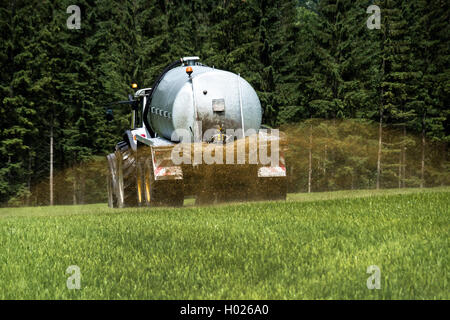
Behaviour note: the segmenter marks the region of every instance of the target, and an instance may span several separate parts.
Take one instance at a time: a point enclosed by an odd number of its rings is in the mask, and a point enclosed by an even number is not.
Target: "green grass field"
[[[109,209],[105,204],[30,208],[0,208],[0,299],[299,299],[449,299],[449,248],[450,188],[354,191],[289,195],[287,202],[268,202],[221,205],[208,207],[195,207],[188,201],[185,208],[127,209]],[[66,270],[69,265],[78,265],[81,271],[81,290],[69,290],[66,285],[67,277]],[[377,265],[381,271],[381,290],[369,290],[365,284],[369,276],[366,272],[369,265]]]

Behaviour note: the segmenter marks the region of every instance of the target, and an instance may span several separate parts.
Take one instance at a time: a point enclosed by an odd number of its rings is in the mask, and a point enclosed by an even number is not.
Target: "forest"
[[[96,203],[106,201],[106,170],[105,155],[111,152],[129,125],[130,113],[126,106],[115,110],[115,119],[109,123],[105,116],[105,104],[126,98],[133,90],[130,85],[135,82],[142,88],[149,87],[167,64],[182,56],[200,56],[203,64],[240,74],[256,89],[264,110],[263,123],[281,129],[287,133],[289,148],[286,155],[290,192],[306,192],[357,189],[427,187],[450,184],[449,140],[450,100],[450,3],[446,0],[194,0],[188,1],[154,0],[76,0],[0,0],[0,206]],[[76,4],[80,9],[80,29],[68,28],[69,6]],[[367,10],[372,4],[380,7],[380,28],[368,28],[368,21],[373,13]]]

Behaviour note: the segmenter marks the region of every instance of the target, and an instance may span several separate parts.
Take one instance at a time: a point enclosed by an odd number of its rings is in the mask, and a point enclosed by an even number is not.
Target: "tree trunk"
[[[32,176],[31,172],[32,164],[32,157],[30,153],[28,161],[28,176],[27,183],[28,193],[26,201],[26,205],[29,206],[30,206],[31,194],[31,180]]]
[[[403,134],[402,153],[402,187],[405,188],[406,186],[406,181],[405,183],[406,177],[406,127],[407,126],[403,125]]]
[[[73,185],[73,205],[77,205],[77,198],[76,194],[77,188],[77,176],[75,172],[75,171],[74,169]]]
[[[377,191],[380,189],[381,173],[381,168],[382,146],[382,130],[383,118],[384,90],[382,84],[384,78],[386,67],[386,61],[383,55],[385,49],[384,45],[386,41],[386,34],[389,27],[386,20],[386,25],[383,32],[382,51],[382,56],[381,77],[380,82],[381,80],[380,97],[380,108],[379,113],[380,117],[379,122],[379,139],[378,146],[377,163],[376,186]]]
[[[335,177],[336,173],[336,169],[337,165],[336,160],[336,144],[334,140],[330,146],[330,154],[329,152],[330,161],[331,165],[328,171],[328,175],[334,177]],[[334,115],[333,118],[332,122],[333,134],[333,138],[336,139],[337,128],[336,127],[336,115]],[[336,190],[336,187],[334,186],[330,188],[329,187],[328,181],[328,177],[326,178],[327,184],[327,191],[331,191]]]
[[[351,177],[351,190],[354,190],[354,175],[352,172]]]
[[[446,158],[448,158],[447,153],[448,155],[448,144],[446,143],[442,143],[442,147],[443,162],[444,164],[447,163],[448,159]],[[444,181],[442,178],[440,186],[441,184],[442,188],[444,185]]]
[[[294,167],[295,166],[291,165],[289,170],[290,174],[289,178],[288,179],[288,186],[293,186],[294,190],[296,190],[296,192],[298,192],[297,190],[296,183],[292,183],[298,179],[295,179],[294,174]]]
[[[80,167],[81,171],[80,184],[80,188],[79,199],[78,203],[81,204],[85,204],[85,197],[86,181],[85,172],[85,168],[84,164],[81,164]]]
[[[310,129],[310,133],[309,150],[309,162],[308,179],[308,193],[311,193],[311,189],[312,171],[312,131],[313,129],[311,124]]]
[[[398,188],[400,189],[402,186],[402,150],[403,150],[401,146],[400,147],[399,156],[398,173]]]
[[[377,165],[377,169],[376,188],[377,190],[380,189],[380,183],[381,167],[382,147],[382,130],[383,116],[383,112],[382,107],[380,107],[380,111],[379,130],[379,139],[378,146]]]
[[[50,131],[50,206],[53,206],[54,202],[53,185],[53,138],[54,140],[53,133],[53,124],[51,124]]]
[[[327,168],[328,150],[328,144],[329,136],[328,129],[329,123],[328,125],[328,120],[327,118],[325,125],[326,123],[326,138],[324,150],[324,157],[323,172],[325,184],[325,191],[328,191],[328,182],[326,177],[327,175]]]
[[[420,188],[423,188],[424,186],[424,179],[425,161],[425,148],[426,144],[425,137],[425,128],[424,121],[425,115],[423,116],[422,127],[422,146],[421,165],[421,177]]]
[[[423,188],[425,183],[425,128],[423,128],[422,131],[422,162],[420,168],[420,187]]]

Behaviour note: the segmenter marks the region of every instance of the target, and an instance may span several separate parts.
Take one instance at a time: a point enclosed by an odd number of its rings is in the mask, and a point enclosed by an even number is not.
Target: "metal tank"
[[[286,165],[284,160],[282,140],[276,130],[260,130],[262,114],[261,104],[254,90],[249,83],[236,74],[208,67],[201,64],[198,57],[184,57],[169,64],[155,80],[152,87],[140,89],[126,101],[117,102],[117,104],[130,104],[132,111],[131,129],[124,134],[124,140],[117,144],[113,153],[107,156],[109,169],[108,182],[108,203],[110,207],[161,206],[183,206],[185,196],[195,197],[197,205],[230,201],[285,200],[287,191]],[[247,136],[254,135],[257,139],[242,139],[242,128]],[[191,141],[198,142],[201,136],[203,143],[186,144],[180,145],[179,141],[187,142]],[[261,158],[270,149],[270,163]],[[244,151],[245,160],[238,156],[239,150]],[[238,132],[232,133],[226,129],[233,129]],[[177,129],[183,129],[184,133],[178,133]],[[250,153],[257,156],[251,160]],[[182,162],[178,161],[182,152]]]
[[[194,132],[198,129],[195,124],[201,121],[202,127],[201,133],[216,126],[220,126],[223,130],[230,129],[237,130],[243,128],[244,132],[252,133],[246,130],[252,129],[257,132],[260,127],[262,119],[262,111],[259,99],[255,91],[247,81],[236,74],[196,64],[191,61],[182,66],[174,68],[167,72],[153,92],[151,103],[148,107],[147,120],[154,132],[167,139],[177,142],[179,138],[176,134],[172,135],[175,130],[180,129],[188,130],[194,138]]]

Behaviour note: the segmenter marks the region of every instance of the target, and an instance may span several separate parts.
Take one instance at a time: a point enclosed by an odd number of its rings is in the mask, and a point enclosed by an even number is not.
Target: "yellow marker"
[[[150,202],[151,198],[150,197],[150,188],[149,184],[148,179],[146,179],[145,184],[146,193],[147,197],[147,201]]]
[[[141,187],[141,180],[139,177],[137,182],[138,186],[138,202],[141,203],[142,203]]]

